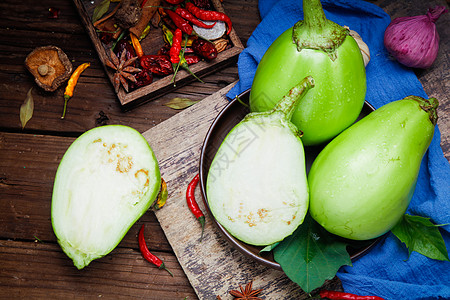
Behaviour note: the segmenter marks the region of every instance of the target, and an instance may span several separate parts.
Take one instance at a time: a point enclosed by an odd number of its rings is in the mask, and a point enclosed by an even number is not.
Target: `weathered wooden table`
[[[77,12],[72,0],[15,1],[7,0],[0,3],[0,163],[0,298],[101,298],[194,299],[205,294],[200,282],[191,280],[173,243],[173,235],[168,224],[168,214],[159,216],[149,211],[134,225],[116,249],[109,255],[92,263],[88,268],[78,271],[58,246],[50,223],[50,209],[54,176],[62,155],[77,136],[89,129],[106,124],[121,124],[133,127],[150,139],[161,132],[179,112],[163,105],[174,97],[183,97],[199,101],[211,95],[205,103],[213,107],[212,114],[225,105],[224,99],[216,93],[238,80],[237,66],[233,65],[204,78],[205,84],[195,82],[129,111],[122,110]],[[25,58],[36,46],[55,45],[63,49],[76,66],[84,61],[92,63],[80,79],[76,89],[76,95],[70,102],[66,119],[61,121],[63,87],[51,93],[38,88],[24,65]],[[426,92],[440,100],[439,119],[444,155],[450,160],[449,115],[450,108],[449,89],[450,13],[441,17],[437,24],[441,38],[441,47],[437,61],[430,69],[416,72]],[[256,0],[223,0],[223,7],[232,19],[237,33],[244,44],[260,21]],[[393,17],[422,14],[431,6],[437,4],[448,5],[448,1],[390,0],[373,1]],[[136,234],[142,224],[146,224],[146,237],[150,250],[163,259],[174,274],[174,278],[144,261],[138,249]],[[19,109],[31,87],[35,105],[33,117],[22,131],[19,119]],[[183,197],[181,190],[190,178],[182,171],[166,173],[176,190],[169,191],[169,199]],[[199,113],[202,101],[179,115],[177,120],[178,125],[187,117],[185,132],[196,131],[195,120],[189,120],[189,112]],[[60,9],[59,19],[48,19],[48,10],[51,6]],[[195,162],[191,162],[187,172],[195,172]],[[170,163],[165,160],[162,164],[168,172]],[[155,147],[160,151],[165,147],[156,142]],[[226,299],[226,290],[219,295]],[[190,154],[197,155],[198,148]],[[191,217],[186,210],[186,218]]]

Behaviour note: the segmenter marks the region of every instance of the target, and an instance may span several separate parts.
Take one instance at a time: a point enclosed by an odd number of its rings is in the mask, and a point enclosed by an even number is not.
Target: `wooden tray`
[[[176,77],[176,86],[171,82],[172,78],[172,74],[164,77],[154,77],[154,81],[151,84],[129,92],[128,93],[121,88],[117,94],[120,103],[124,108],[128,108],[156,98],[191,82],[197,80],[185,70],[179,70]],[[233,28],[228,36],[231,44],[230,48],[219,53],[216,59],[210,62],[202,61],[196,64],[190,66],[191,71],[195,73],[198,78],[214,72],[226,66],[236,62],[239,54],[244,48],[238,36]],[[106,73],[113,85],[114,72],[105,65],[105,61],[108,57],[107,50],[109,51],[100,40],[91,20],[95,6],[99,4],[102,0],[73,0],[81,17],[83,23],[92,41],[102,63]],[[163,44],[163,38],[161,30],[153,27],[148,36],[141,41],[143,49],[145,54],[156,54],[156,52]],[[216,11],[224,12],[223,8],[219,0],[210,0]]]

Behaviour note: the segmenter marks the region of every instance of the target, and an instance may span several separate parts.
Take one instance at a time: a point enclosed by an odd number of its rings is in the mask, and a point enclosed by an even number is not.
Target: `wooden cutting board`
[[[264,299],[306,299],[307,295],[281,271],[263,266],[234,249],[221,234],[212,222],[209,215],[206,215],[206,225],[203,238],[200,242],[201,232],[201,227],[186,205],[185,192],[190,181],[199,171],[199,164],[201,148],[207,131],[217,115],[226,105],[228,101],[225,95],[234,84],[231,84],[218,92],[206,98],[147,131],[143,134],[153,149],[160,164],[162,176],[167,183],[169,193],[167,203],[156,215],[162,228],[189,280],[200,299],[215,299],[218,295],[224,300],[233,298],[227,293],[253,280],[253,289],[264,289],[260,295]],[[195,196],[202,210],[206,213],[199,187],[197,186]],[[337,277],[332,281],[326,285],[336,285]]]

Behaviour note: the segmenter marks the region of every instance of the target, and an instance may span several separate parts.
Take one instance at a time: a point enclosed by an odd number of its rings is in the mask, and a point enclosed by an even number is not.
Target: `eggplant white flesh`
[[[314,84],[312,77],[307,77],[299,84],[288,92],[271,112],[250,113],[228,133],[218,150],[212,162],[207,178],[207,194],[208,204],[212,213],[218,222],[235,238],[252,245],[268,245],[280,241],[294,232],[297,227],[302,223],[307,211],[309,198],[303,145],[299,135],[299,131],[290,121],[293,111],[300,100]]]
[[[150,146],[142,135],[130,127],[119,125],[108,125],[89,130],[76,139],[68,149],[62,159],[58,168],[55,179],[52,198],[51,215],[53,229],[60,246],[78,269],[82,269],[93,260],[104,256],[109,253],[118,245],[129,229],[150,207],[158,195],[161,184],[161,177],[157,160]]]

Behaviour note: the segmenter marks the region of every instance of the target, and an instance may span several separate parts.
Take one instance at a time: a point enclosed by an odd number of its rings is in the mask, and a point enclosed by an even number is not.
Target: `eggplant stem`
[[[301,81],[296,85],[286,94],[282,98],[273,109],[273,112],[281,112],[289,120],[291,119],[294,112],[299,102],[306,94],[310,89],[314,87],[315,83],[312,76],[307,76]]]

